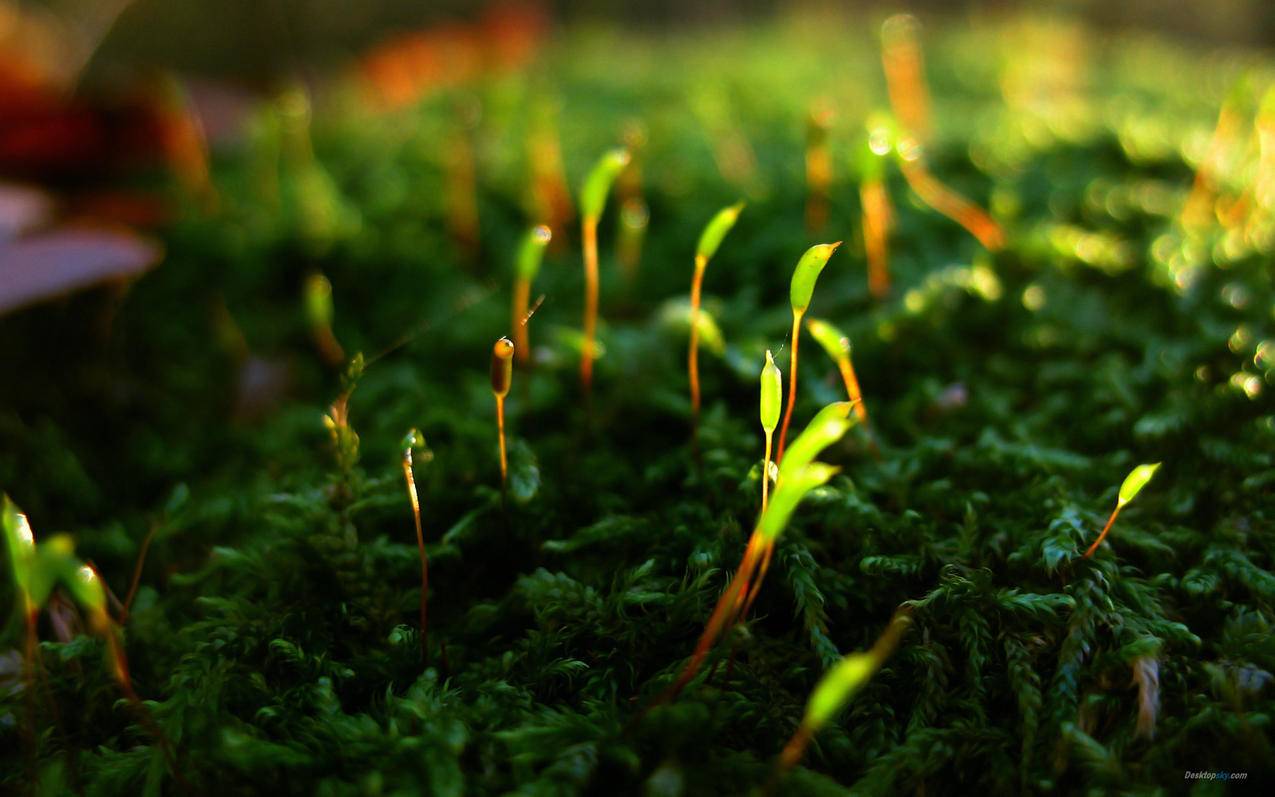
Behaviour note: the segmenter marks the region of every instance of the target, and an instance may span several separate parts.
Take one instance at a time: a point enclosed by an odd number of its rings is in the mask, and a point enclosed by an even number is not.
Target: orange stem
[[[791,336],[790,379],[787,403],[780,431],[776,461],[777,466],[781,461],[785,450],[787,432],[790,424],[795,404],[797,380],[798,349],[800,337],[800,324],[804,311],[800,312],[794,311],[793,325]]]
[[[429,659],[427,642],[428,598],[428,558],[424,542],[418,494],[415,485],[410,452],[409,450],[403,458],[403,470],[410,503],[412,508],[421,567],[421,590],[419,610],[420,634],[420,644],[422,660],[427,665]]]
[[[150,545],[158,529],[158,524],[152,523],[141,545],[128,592],[122,606],[120,621],[121,625],[126,621],[131,610],[131,606],[138,590],[144,565]]]
[[[502,485],[502,491],[507,483],[507,457],[505,431],[504,397],[497,394],[496,401],[499,444],[500,462]]]
[[[690,297],[691,308],[688,359],[688,372],[690,387],[693,423],[697,428],[701,402],[698,367],[699,323],[702,284],[707,262],[703,255],[696,255],[695,268]]]
[[[1083,558],[1088,558],[1093,554],[1104,539],[1108,534],[1113,525],[1115,520],[1119,513],[1122,505],[1118,504],[1112,512],[1105,526],[1099,536],[1086,551]]]
[[[909,185],[924,202],[940,213],[961,225],[989,251],[998,251],[1004,244],[1004,234],[998,224],[983,210],[945,185],[930,173],[920,161],[904,161],[902,171]]]
[[[754,533],[746,549],[740,565],[715,607],[699,639],[691,657],[679,678],[656,702],[663,703],[674,699],[696,675],[724,629],[728,627],[737,613],[751,577],[758,564],[763,544],[759,535]]]
[[[582,223],[585,278],[584,340],[581,363],[581,377],[582,387],[587,395],[591,390],[598,305],[598,296],[599,288],[597,238],[597,218],[585,217]]]
[[[763,558],[756,578],[753,582],[737,618],[735,622],[743,622],[747,617],[760,591],[761,586],[768,571],[774,552],[775,546],[773,542],[765,546]]]
[[[889,292],[890,280],[888,261],[888,231],[890,220],[889,199],[882,180],[871,180],[862,184],[860,188],[865,246],[869,269],[868,274],[869,291],[876,299],[882,299]]]

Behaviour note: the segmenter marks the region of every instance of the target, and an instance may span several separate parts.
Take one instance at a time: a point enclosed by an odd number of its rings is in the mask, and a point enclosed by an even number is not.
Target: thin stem
[[[697,430],[701,403],[698,366],[699,327],[702,283],[707,261],[702,255],[696,255],[695,267],[690,297],[691,312],[688,357],[688,372],[690,388],[693,425]]]
[[[737,618],[735,622],[743,622],[747,617],[760,591],[761,586],[767,573],[774,554],[775,545],[773,542],[765,545],[764,554],[759,569]]]
[[[801,321],[804,311],[794,311],[791,338],[790,377],[788,397],[785,411],[781,426],[776,459],[777,466],[781,462],[785,449],[787,432],[790,424],[795,404],[797,383],[798,348],[800,337]]]
[[[1082,558],[1089,558],[1096,550],[1111,529],[1123,505],[1117,504],[1116,508],[1112,511],[1106,524],[1099,536],[1087,550]]]
[[[424,542],[418,493],[415,484],[410,450],[405,452],[402,465],[407,490],[413,513],[419,557],[421,565],[421,590],[419,611],[420,633],[420,645],[422,660],[427,665],[429,659],[427,637],[428,603],[428,558]]]
[[[869,290],[875,299],[883,299],[889,291],[890,281],[888,262],[888,231],[890,211],[888,196],[881,180],[871,180],[863,183],[860,188],[865,246],[868,263],[868,280]]]
[[[999,225],[983,210],[939,181],[918,159],[917,161],[904,161],[902,170],[909,185],[925,203],[962,226],[986,248],[991,251],[999,250],[1004,244],[1004,234]]]
[[[502,492],[505,488],[507,483],[507,455],[505,429],[504,397],[500,395],[496,395],[496,402],[499,445],[501,478],[502,482]]]
[[[763,465],[763,482],[761,511],[764,513],[768,505],[768,500],[770,476],[770,461],[772,450],[772,444],[773,432],[769,430],[765,430],[765,459]]]
[[[24,604],[25,634],[23,655],[24,661],[25,698],[27,714],[27,723],[23,731],[23,739],[27,752],[28,773],[34,780],[38,767],[38,744],[36,690],[37,681],[36,674],[36,657],[38,646],[37,628],[38,622],[38,611],[24,595]]]
[[[158,523],[152,523],[141,545],[128,592],[122,606],[119,623],[123,624],[128,619],[134,599],[139,588],[140,580],[149,548],[158,529]]]
[[[715,607],[690,659],[678,679],[656,702],[664,703],[674,699],[696,675],[721,634],[736,617],[752,574],[756,569],[762,553],[762,540],[755,532],[747,547],[740,565]]]
[[[174,778],[183,791],[190,792],[190,787],[177,764],[172,747],[166,735],[133,687],[129,671],[127,656],[117,636],[114,624],[103,607],[96,616],[95,623],[99,624],[105,636],[115,676],[125,697],[137,713],[143,726],[160,747],[163,756]]]
[[[598,272],[597,229],[598,222],[597,218],[585,217],[582,223],[582,227],[586,291],[584,317],[584,338],[581,363],[581,382],[586,395],[591,392],[591,388],[598,307],[599,278]]]

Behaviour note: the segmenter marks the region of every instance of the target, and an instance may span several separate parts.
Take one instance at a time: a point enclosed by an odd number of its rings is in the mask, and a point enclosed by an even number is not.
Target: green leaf
[[[790,288],[790,300],[794,313],[804,313],[811,303],[816,280],[832,255],[840,245],[840,241],[829,244],[818,244],[809,248],[800,259],[793,273]]]
[[[1122,506],[1132,500],[1152,478],[1162,463],[1157,462],[1150,464],[1140,464],[1131,471],[1122,484],[1119,491],[1118,505]]]
[[[779,421],[782,399],[782,373],[775,363],[771,351],[766,350],[766,362],[760,375],[760,419],[763,429],[768,433],[773,432]]]
[[[865,686],[870,679],[890,656],[903,633],[911,625],[911,618],[905,614],[896,614],[885,631],[869,651],[848,654],[826,673],[812,692],[808,702],[803,724],[810,732],[816,731],[849,702],[852,697]]]
[[[779,477],[781,481],[790,474],[799,472],[805,469],[823,449],[840,439],[854,423],[851,413],[851,402],[835,402],[824,407],[787,449],[781,464]]]
[[[851,345],[848,337],[840,330],[828,322],[815,318],[811,318],[806,321],[807,328],[815,339],[834,361],[839,362],[841,358],[849,356],[851,352]]]
[[[629,152],[621,147],[608,151],[598,160],[587,176],[581,191],[581,213],[584,218],[596,220],[602,215],[610,188],[615,179],[630,161]]]
[[[713,257],[727,233],[732,229],[746,203],[741,201],[719,211],[709,222],[703,230],[698,243],[696,254],[697,258],[705,262]]]
[[[91,613],[99,614],[105,611],[106,600],[104,588],[100,578],[91,567],[69,557],[62,565],[62,581],[77,602]]]
[[[537,225],[525,235],[521,244],[516,259],[516,271],[518,279],[530,282],[534,279],[540,267],[546,245],[550,242],[552,235],[550,228],[545,225]]]
[[[20,593],[29,594],[32,566],[35,554],[34,536],[26,516],[8,496],[8,494],[0,495],[0,524],[5,540],[8,557],[13,574],[14,581]]]
[[[772,542],[782,534],[792,514],[800,502],[814,489],[824,484],[840,470],[838,468],[822,463],[815,462],[805,466],[798,471],[791,471],[780,479],[767,507],[758,524],[758,530],[764,540]]]

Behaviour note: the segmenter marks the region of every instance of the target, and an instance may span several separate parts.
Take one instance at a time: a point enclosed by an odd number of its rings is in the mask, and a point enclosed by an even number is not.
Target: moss
[[[890,248],[893,295],[878,302],[867,291],[854,156],[861,144],[863,91],[885,102],[870,38],[777,26],[679,42],[574,34],[544,58],[564,101],[563,149],[574,185],[628,117],[640,115],[651,133],[641,160],[651,221],[638,278],[619,280],[608,226],[601,229],[603,329],[590,407],[581,403],[569,333],[579,325],[579,241],[549,252],[537,280],[536,369],[519,371],[509,402],[511,498],[502,505],[487,367],[491,341],[509,331],[510,254],[524,235],[522,140],[538,83],[518,74],[437,95],[391,119],[331,110],[314,114],[314,159],[300,175],[279,163],[278,110],[264,109],[244,150],[217,158],[218,214],[184,216],[164,231],[168,261],[133,287],[101,325],[110,298],[88,294],[0,319],[0,483],[41,531],[70,530],[116,594],[125,593],[142,540],[156,529],[124,637],[136,688],[175,747],[182,775],[201,793],[738,794],[765,783],[816,682],[841,654],[868,648],[899,605],[911,606],[913,627],[872,681],[823,730],[781,789],[790,794],[1078,790],[1177,791],[1185,769],[1271,774],[1275,496],[1270,487],[1275,430],[1260,344],[1274,338],[1269,250],[1176,225],[1193,173],[1182,153],[1210,129],[1231,67],[1158,43],[1089,42],[1093,72],[1075,118],[1004,104],[995,92],[1003,29],[934,32],[927,70],[936,84],[929,169],[1005,223],[1008,244],[992,256],[957,225],[910,200],[901,175],[884,175],[897,215]],[[845,122],[829,130],[834,166],[827,225],[848,241],[821,279],[812,308],[850,337],[880,459],[857,429],[821,457],[843,471],[796,510],[754,611],[677,703],[646,709],[677,678],[756,521],[759,491],[756,367],[789,334],[788,267],[804,248],[801,129],[812,94],[845,98]],[[103,795],[179,789],[152,737],[120,703],[99,641],[77,634],[62,642],[50,616],[41,621],[37,765],[43,787]],[[685,338],[660,321],[659,307],[684,290],[702,220],[743,195],[750,204],[718,255],[706,302],[728,345],[704,364],[697,468],[686,399]],[[478,197],[481,257],[447,235],[438,144],[459,90],[482,102]],[[368,364],[348,402],[349,437],[338,459],[321,416],[347,386],[316,350],[300,290],[314,272],[331,281],[333,335]],[[418,632],[419,566],[398,441],[414,426],[430,444],[415,469],[430,560],[430,667],[423,667]],[[23,690],[3,690],[4,786],[28,784]],[[832,364],[815,357],[801,368],[796,427],[845,394]],[[1134,464],[1166,463],[1091,559],[1083,559]],[[714,148],[738,133],[754,154],[751,174],[719,173]],[[252,394],[268,410],[247,413],[241,393],[262,372],[287,374],[287,389]],[[218,343],[230,318],[244,336],[251,358]],[[1151,734],[1147,726],[1152,666],[1159,694]]]

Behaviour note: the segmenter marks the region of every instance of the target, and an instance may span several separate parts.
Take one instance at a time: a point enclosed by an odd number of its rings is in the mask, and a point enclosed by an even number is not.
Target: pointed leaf
[[[830,244],[819,244],[811,247],[803,254],[794,271],[790,287],[790,300],[794,313],[804,313],[811,301],[817,278],[832,255],[840,245],[840,241]]]
[[[1121,485],[1119,492],[1118,504],[1122,506],[1132,500],[1152,478],[1162,463],[1140,464],[1132,470]]]
[[[621,147],[607,152],[598,160],[589,173],[583,185],[581,195],[581,208],[582,216],[587,219],[598,219],[602,215],[610,188],[615,179],[630,161],[629,152]]]
[[[741,201],[718,212],[705,227],[698,242],[696,254],[699,259],[706,261],[712,258],[726,235],[732,228],[743,208],[745,203]]]

